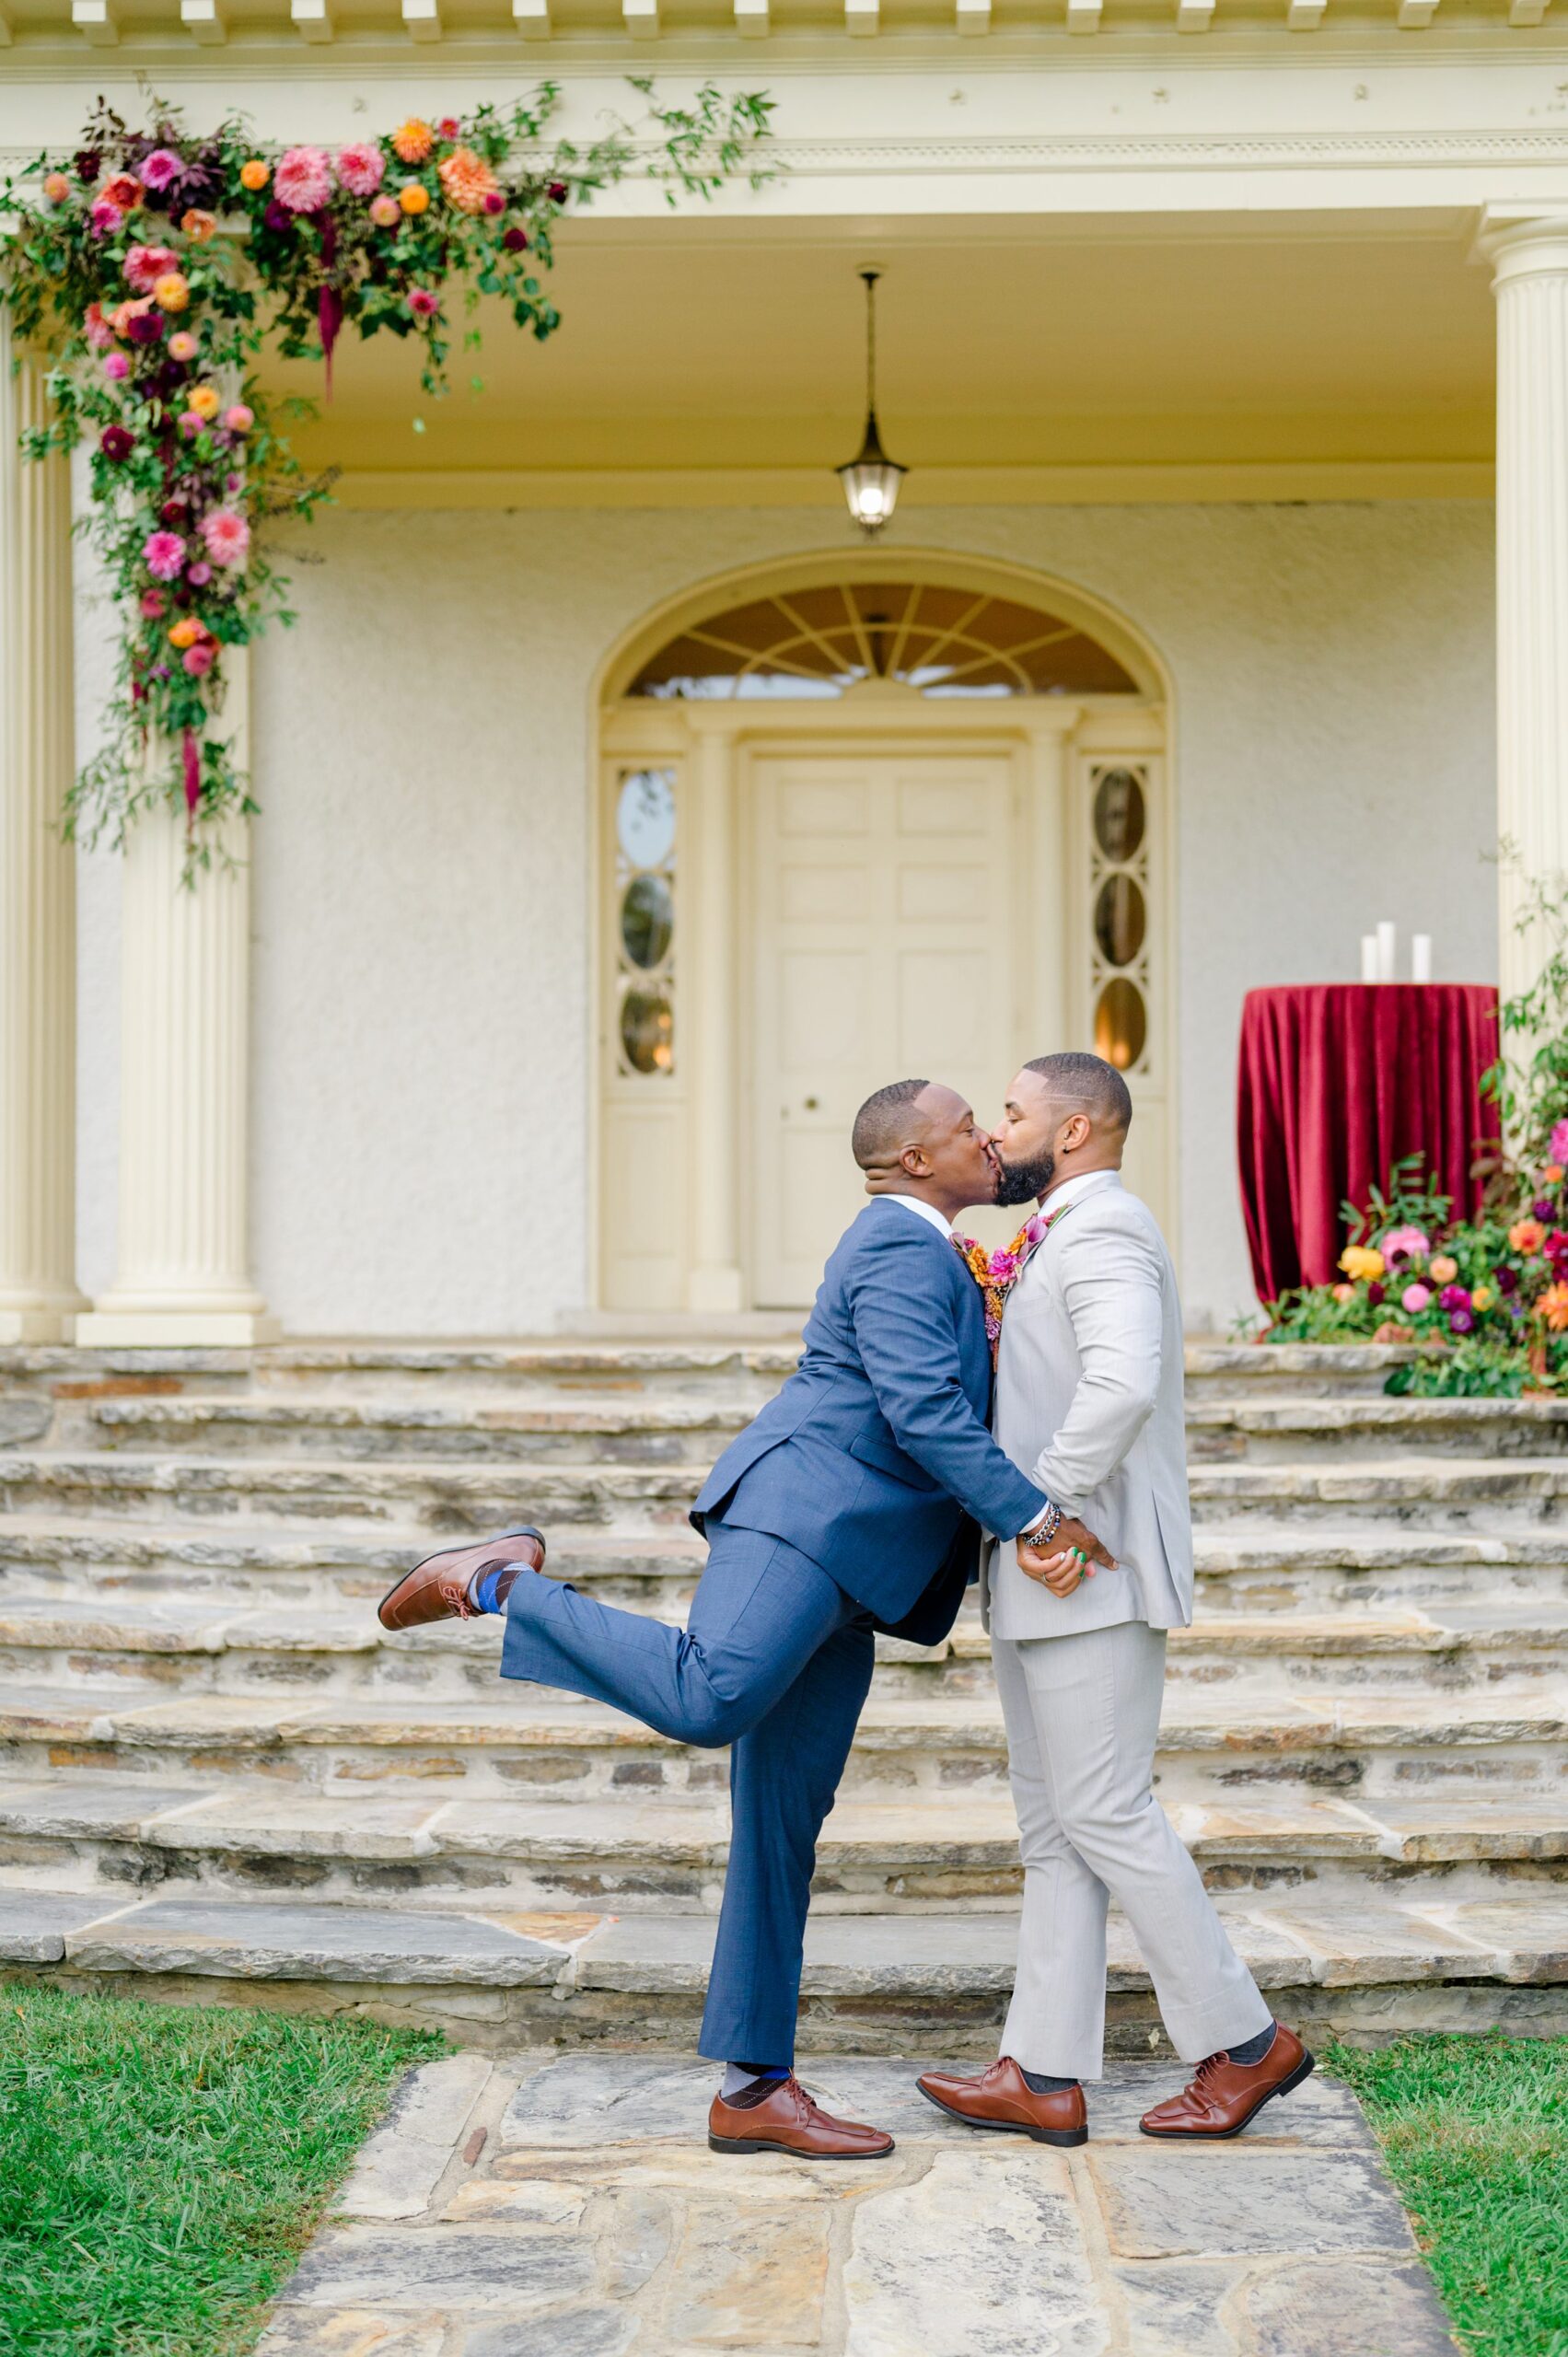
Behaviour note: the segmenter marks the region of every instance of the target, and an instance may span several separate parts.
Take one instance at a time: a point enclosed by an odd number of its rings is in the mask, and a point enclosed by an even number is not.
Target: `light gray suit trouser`
[[[1152,1793],[1152,1775],[1164,1683],[1166,1633],[1134,1620],[1058,1637],[1019,1640],[993,1637],[993,1666],[1004,1709],[1025,1877],[1017,1974],[1000,2049],[1028,2070],[1070,2078],[1098,2078],[1103,2072],[1107,1911],[1112,1897],[1124,1911],[1151,1977],[1166,2028],[1180,2059],[1192,2061],[1259,2034],[1273,2018],[1249,1972],[1233,1949],[1192,1860]]]

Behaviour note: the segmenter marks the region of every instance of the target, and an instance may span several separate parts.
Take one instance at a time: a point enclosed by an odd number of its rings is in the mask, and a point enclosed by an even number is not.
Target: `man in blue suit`
[[[989,1141],[955,1091],[912,1079],[877,1091],[857,1114],[853,1147],[871,1198],[828,1260],[794,1376],[720,1458],[691,1511],[711,1549],[684,1632],[539,1576],[545,1542],[533,1529],[429,1558],[396,1585],[379,1609],[389,1628],[488,1609],[505,1613],[502,1675],[557,1686],[612,1704],[680,1743],[731,1747],[732,1837],[700,2049],[728,2066],[710,2117],[709,2143],[719,2152],[783,2149],[814,2157],[876,2157],[893,2149],[881,2131],[830,2119],[801,2089],[792,2072],[804,1933],[818,1833],[834,1798],[873,1673],[877,1630],[933,1643],[947,1633],[974,1566],[979,1527],[1005,1540],[1033,1532],[1043,1552],[1076,1546],[1108,1562],[1090,1533],[1058,1512],[998,1448],[986,1427],[993,1372],[980,1292],[951,1237],[953,1214],[996,1193]]]

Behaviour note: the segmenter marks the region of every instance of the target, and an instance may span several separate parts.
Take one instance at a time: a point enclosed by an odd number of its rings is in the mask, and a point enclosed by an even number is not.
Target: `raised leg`
[[[507,1600],[501,1674],[566,1689],[629,1713],[674,1740],[714,1747],[734,1742],[788,1690],[806,1662],[854,1608],[827,1573],[784,1542],[765,1534],[719,1524],[711,1527],[709,1557],[684,1631],[602,1603],[536,1573],[518,1578]]]
[[[786,2062],[793,2059],[804,1937],[818,1835],[832,1804],[873,1674],[875,1640],[869,1618],[858,1612],[821,1643],[780,1700],[734,1744],[731,1759],[732,1832],[726,1884],[699,2050],[714,2059]]]

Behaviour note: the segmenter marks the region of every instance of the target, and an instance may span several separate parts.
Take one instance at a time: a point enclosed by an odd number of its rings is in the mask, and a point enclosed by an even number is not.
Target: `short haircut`
[[[852,1135],[852,1147],[855,1161],[862,1170],[894,1158],[906,1142],[906,1109],[931,1083],[924,1078],[910,1078],[889,1084],[874,1093],[861,1106],[855,1117]]]
[[[1073,1109],[1086,1111],[1098,1123],[1124,1133],[1130,1128],[1133,1105],[1124,1078],[1112,1063],[1085,1051],[1063,1051],[1028,1061],[1026,1068],[1040,1077],[1055,1099]]]

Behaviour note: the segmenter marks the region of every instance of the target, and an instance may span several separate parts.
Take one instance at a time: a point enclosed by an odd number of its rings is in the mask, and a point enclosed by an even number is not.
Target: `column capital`
[[[1548,211],[1521,202],[1491,203],[1481,209],[1471,258],[1491,267],[1494,289],[1527,278],[1568,276],[1568,206]]]

